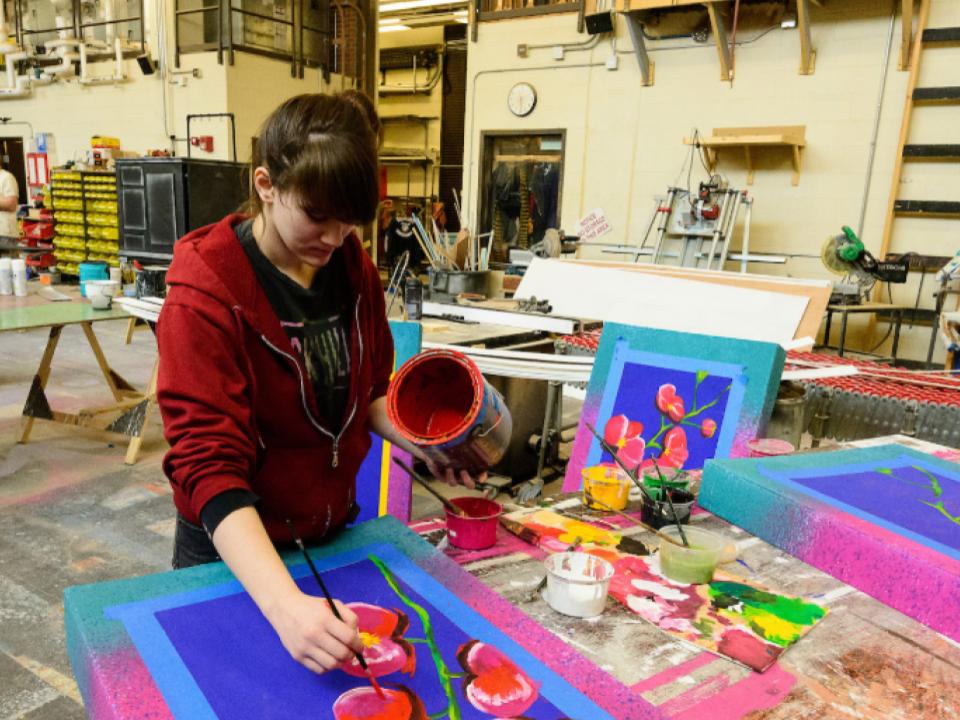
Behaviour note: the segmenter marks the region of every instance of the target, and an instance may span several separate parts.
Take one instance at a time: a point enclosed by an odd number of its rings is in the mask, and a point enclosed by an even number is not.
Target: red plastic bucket
[[[503,511],[501,504],[482,498],[462,497],[453,499],[450,502],[465,512],[466,516],[455,515],[446,509],[446,520],[450,544],[458,548],[472,550],[479,550],[488,548],[495,544],[499,517]]]
[[[477,366],[463,354],[454,351],[437,349],[424,352],[411,359],[398,369],[388,390],[387,411],[390,420],[400,433],[440,466],[466,470],[475,473],[483,472],[497,463],[507,451],[512,431],[512,418],[501,395],[484,378]]]

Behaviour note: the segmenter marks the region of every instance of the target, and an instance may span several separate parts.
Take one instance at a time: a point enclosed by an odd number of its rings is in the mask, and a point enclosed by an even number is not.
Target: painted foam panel
[[[750,453],[747,444],[761,433],[772,412],[785,359],[785,353],[781,346],[771,343],[677,332],[607,322],[603,330],[565,477],[564,491],[576,491],[582,486],[582,469],[605,459],[599,445],[586,426],[588,422],[602,433],[621,394],[632,392],[634,388],[621,388],[617,380],[629,365],[649,367],[651,379],[662,373],[665,381],[671,380],[670,372],[686,372],[689,376],[700,370],[709,370],[713,375],[731,378],[733,386],[729,405],[718,422],[716,446],[707,457],[745,457]],[[649,441],[657,426],[647,423],[644,436],[648,443],[645,458],[650,457]],[[681,467],[688,470],[702,468],[702,462],[693,462],[693,457]],[[653,408],[654,394],[643,400]]]
[[[702,507],[842,581],[849,584],[952,639],[960,641],[960,517],[952,521],[947,515],[960,516],[960,466],[894,444],[873,448],[793,455],[788,457],[709,461],[705,468],[698,502]],[[937,478],[940,495],[925,485],[926,472]],[[860,477],[879,482],[870,492],[861,492]],[[919,522],[910,521],[903,508],[918,512]],[[905,485],[894,478],[900,476],[911,478]],[[933,506],[942,500],[944,513]]]
[[[175,717],[123,623],[107,613],[117,606],[201,590],[235,580],[222,562],[187,569],[69,588],[64,593],[66,641],[71,665],[90,720],[171,720]],[[509,603],[394,518],[387,516],[351,528],[329,543],[310,550],[317,562],[376,544],[389,544],[443,587],[453,591],[466,612],[473,612],[541,661],[542,666],[587,697],[611,717],[624,720],[661,720],[665,717],[658,708],[641,699],[628,688]],[[303,576],[307,571],[298,552],[284,553],[283,557],[295,576]],[[328,717],[323,708],[316,717]]]

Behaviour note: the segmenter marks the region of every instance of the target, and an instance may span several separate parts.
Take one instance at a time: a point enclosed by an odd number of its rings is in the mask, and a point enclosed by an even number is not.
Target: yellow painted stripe
[[[78,704],[82,706],[83,702],[77,686],[73,680],[54,669],[28,657],[20,655],[8,655],[16,662],[62,695],[68,697]]]
[[[392,445],[384,439],[382,450],[379,503],[378,516],[383,516],[388,514],[389,481]]]

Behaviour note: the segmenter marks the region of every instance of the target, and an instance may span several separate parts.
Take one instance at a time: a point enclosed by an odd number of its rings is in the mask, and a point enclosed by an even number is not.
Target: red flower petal
[[[626,466],[632,470],[637,467],[642,462],[645,449],[645,441],[641,438],[634,438],[626,442],[623,447],[618,453],[618,457],[623,461]]]
[[[670,418],[673,422],[680,422],[684,417],[686,413],[683,399],[676,393],[676,387],[672,384],[662,384],[659,389],[656,396],[656,404],[659,410]]]
[[[619,443],[625,436],[630,423],[628,419],[625,415],[618,415],[610,418],[607,422],[604,429],[604,438],[607,443],[613,447],[617,447]]]
[[[467,700],[477,709],[499,718],[511,718],[521,714],[537,701],[540,687],[509,658],[494,646],[473,639],[458,650],[457,656],[462,668],[470,674],[465,680],[464,688]]]
[[[356,602],[347,605],[357,616],[359,623],[359,631],[365,645],[363,656],[372,674],[377,678],[399,671],[412,675],[416,666],[416,654],[410,644],[402,639],[409,625],[409,620],[404,613],[369,604]],[[340,668],[348,674],[357,677],[365,677],[365,672],[355,657],[343,664]]]
[[[638,421],[630,421],[627,427],[626,438],[631,439],[638,438],[642,434],[644,425]]]
[[[392,689],[383,689],[384,698],[380,698],[372,687],[362,686],[343,693],[334,703],[332,709],[335,720],[427,720],[427,715],[422,701],[411,691],[406,688]]]

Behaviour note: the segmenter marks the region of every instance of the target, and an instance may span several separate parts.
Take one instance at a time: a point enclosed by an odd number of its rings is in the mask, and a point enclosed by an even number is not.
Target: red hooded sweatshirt
[[[282,542],[291,540],[285,521],[292,519],[301,538],[318,539],[347,520],[355,499],[355,476],[370,446],[368,421],[369,403],[386,394],[393,361],[393,348],[378,271],[352,233],[337,252],[342,253],[353,307],[350,337],[351,378],[342,429],[338,433],[322,424],[307,371],[280,324],[232,227],[244,217],[232,214],[218,223],[192,232],[177,242],[167,278],[168,292],[157,326],[160,361],[157,397],[169,446],[163,468],[173,487],[175,505],[185,520],[198,525],[201,508],[214,496],[230,489],[246,489],[260,497],[256,506],[271,539]]]

